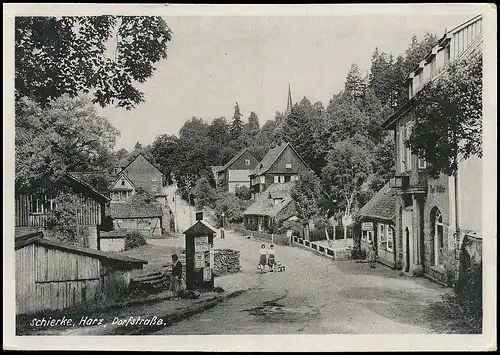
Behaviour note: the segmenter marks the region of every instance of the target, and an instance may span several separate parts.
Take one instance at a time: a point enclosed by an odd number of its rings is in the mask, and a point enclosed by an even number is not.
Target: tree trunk
[[[332,245],[332,241],[329,236],[328,232],[328,228],[326,225],[325,230],[325,235],[328,242],[328,245],[331,249]]]

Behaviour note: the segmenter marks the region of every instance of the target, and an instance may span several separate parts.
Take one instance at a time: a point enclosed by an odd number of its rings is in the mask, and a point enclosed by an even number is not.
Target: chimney
[[[203,212],[196,212],[196,216],[195,214],[196,218],[195,217],[196,221],[200,221],[203,220]]]

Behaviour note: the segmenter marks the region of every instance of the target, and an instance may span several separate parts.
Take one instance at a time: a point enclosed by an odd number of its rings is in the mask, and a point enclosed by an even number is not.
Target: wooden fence
[[[342,260],[348,260],[352,259],[352,249],[348,248],[342,249],[332,249],[311,241],[302,239],[302,238],[295,236],[292,237],[292,246],[297,246],[302,248],[313,252],[316,254],[330,258],[330,259],[339,261]]]
[[[260,240],[265,242],[279,245],[283,245],[290,246],[291,242],[290,238],[284,235],[276,234],[272,234],[261,232],[248,230],[240,227],[238,228],[234,228],[235,231],[241,233],[245,235],[249,235],[256,240]]]

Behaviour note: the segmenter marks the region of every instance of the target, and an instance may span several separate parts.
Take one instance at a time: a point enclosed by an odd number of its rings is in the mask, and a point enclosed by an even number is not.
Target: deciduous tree
[[[171,38],[172,32],[163,19],[158,16],[120,16],[104,15],[100,16],[28,17],[15,17],[15,84],[16,98],[28,97],[45,107],[52,100],[67,94],[72,98],[82,92],[87,93],[92,92],[92,102],[104,106],[112,104],[129,109],[144,101],[144,94],[137,89],[137,84],[146,82],[153,74],[156,69],[155,64],[167,57],[167,45]]]

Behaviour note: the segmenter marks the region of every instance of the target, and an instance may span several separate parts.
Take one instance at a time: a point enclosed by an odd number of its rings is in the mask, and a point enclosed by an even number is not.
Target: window
[[[261,184],[265,184],[265,176],[260,176],[260,182]]]
[[[46,204],[43,197],[39,196],[36,196],[32,198],[31,203],[31,213],[36,214],[43,214],[47,212]]]
[[[278,176],[274,176],[274,183],[278,183],[280,181],[278,179],[280,178]]]
[[[412,153],[410,147],[407,147],[405,144],[406,148],[406,170],[409,171],[411,170],[412,166]],[[412,127],[411,126],[411,122],[408,122],[406,128],[406,140],[410,139]]]
[[[450,46],[449,45],[445,48],[444,61],[445,66],[450,60],[451,51],[450,50]]]
[[[362,241],[365,242],[367,241],[367,235],[368,231],[362,231]]]
[[[291,169],[292,168],[292,164],[290,163],[286,163],[286,169]]]
[[[379,248],[380,248],[385,250],[386,248],[387,240],[385,224],[378,224],[379,228],[378,232],[379,238]]]
[[[285,183],[288,182],[292,181],[291,180],[291,176],[285,176]]]
[[[279,183],[285,183],[285,176],[279,176]]]
[[[393,246],[394,240],[393,241],[394,235],[394,228],[390,227],[387,230],[387,251],[393,252],[394,248]]]
[[[157,181],[157,176],[153,176],[152,179],[153,182]]]
[[[444,229],[443,218],[441,212],[435,207],[431,212],[431,221],[433,230],[432,235],[433,249],[433,256],[432,265],[442,265],[442,257],[444,245]]]
[[[413,96],[413,81],[414,80],[410,81],[409,86],[409,98],[410,100]]]
[[[245,165],[248,166],[250,165],[250,159],[245,159]]]
[[[421,158],[418,158],[418,168],[421,169],[426,169],[426,160]]]
[[[125,184],[125,180],[121,180],[121,185],[124,186]]]

